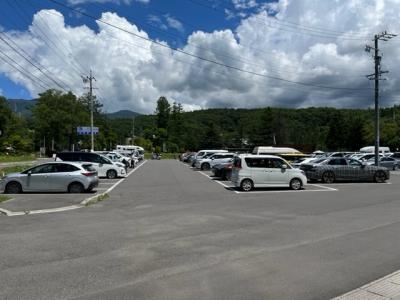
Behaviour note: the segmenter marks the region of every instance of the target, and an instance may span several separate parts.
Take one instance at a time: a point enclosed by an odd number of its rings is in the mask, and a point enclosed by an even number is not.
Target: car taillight
[[[97,173],[95,172],[82,172],[81,174],[88,177],[93,176]]]

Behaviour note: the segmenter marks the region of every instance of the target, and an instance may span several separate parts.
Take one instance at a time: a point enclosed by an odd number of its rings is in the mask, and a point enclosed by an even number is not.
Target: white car
[[[112,179],[119,177],[124,177],[128,174],[123,163],[117,162],[113,162],[108,158],[102,155],[96,153],[86,152],[61,152],[56,154],[55,161],[86,162],[91,163],[98,173],[98,177],[106,177]]]
[[[112,152],[107,153],[107,158],[110,154],[110,157],[112,160],[116,158],[119,161],[130,167],[134,167],[134,161],[131,156],[126,155],[123,153],[115,151],[114,153],[114,151]]]
[[[234,153],[216,153],[201,159],[196,160],[195,167],[202,170],[208,170],[212,168],[214,166],[218,164],[227,162],[233,158],[236,154]]]
[[[289,187],[294,190],[300,190],[307,182],[307,178],[305,175],[304,171],[291,167],[290,164],[283,159],[279,157],[271,155],[251,155],[247,154],[235,157],[232,171],[231,180],[235,186],[246,192],[258,187]]]

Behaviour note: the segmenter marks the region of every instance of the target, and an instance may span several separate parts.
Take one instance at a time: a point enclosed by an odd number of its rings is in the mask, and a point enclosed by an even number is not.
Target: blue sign
[[[85,126],[81,126],[77,127],[77,134],[82,135],[90,135],[91,133],[91,127]],[[99,128],[97,127],[93,127],[93,134],[97,135],[98,133],[99,135]]]

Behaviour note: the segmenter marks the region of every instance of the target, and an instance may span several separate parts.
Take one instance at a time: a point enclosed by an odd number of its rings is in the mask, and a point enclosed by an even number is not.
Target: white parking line
[[[314,186],[319,188],[320,189],[310,190],[266,190],[262,191],[262,190],[246,192],[240,191],[235,190],[235,187],[226,185],[222,182],[217,180],[213,180],[213,178],[205,173],[201,171],[197,172],[217,183],[231,190],[237,194],[248,194],[246,195],[253,194],[258,194],[279,193],[285,193],[306,192],[321,192],[334,191],[338,191],[338,190],[334,188],[321,185],[313,184],[308,184],[308,186]]]
[[[332,183],[332,185],[337,186],[362,186],[369,185],[367,186],[374,185],[374,186],[381,185],[389,185],[393,184],[391,182],[379,183],[370,182],[370,183],[361,182],[359,183]]]

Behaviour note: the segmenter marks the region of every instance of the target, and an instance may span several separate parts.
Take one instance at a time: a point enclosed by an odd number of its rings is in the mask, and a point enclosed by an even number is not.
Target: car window
[[[86,171],[90,171],[93,172],[97,170],[92,166],[94,165],[88,164],[83,164],[82,166]]]
[[[341,153],[334,153],[334,155],[333,153],[331,157],[343,157],[343,154]]]
[[[349,160],[349,165],[354,166],[362,166],[361,162],[358,161],[354,159],[350,159],[352,160]]]
[[[48,173],[52,173],[54,170],[53,164],[48,164],[44,165],[41,165],[33,168],[29,170],[32,174],[39,174]]]
[[[73,158],[73,153],[59,153],[58,155],[57,153],[57,158],[58,156],[61,160],[66,161],[71,161],[75,160]]]
[[[273,168],[277,168],[281,169],[283,164],[284,164],[286,163],[282,160],[278,159],[271,159],[268,161],[270,161],[269,165],[271,165],[268,167]]]
[[[270,163],[268,159],[264,158],[245,158],[246,164],[251,168],[267,168]]]
[[[80,170],[78,167],[68,164],[54,164],[54,172],[72,172]]]
[[[235,157],[233,163],[234,167],[239,168],[241,168],[241,158],[239,157]]]
[[[335,158],[337,159],[331,159],[328,164],[331,165],[347,165],[347,163],[345,159]]]

